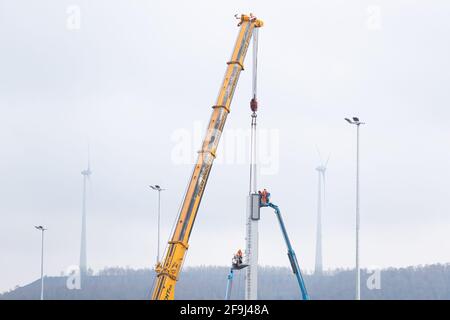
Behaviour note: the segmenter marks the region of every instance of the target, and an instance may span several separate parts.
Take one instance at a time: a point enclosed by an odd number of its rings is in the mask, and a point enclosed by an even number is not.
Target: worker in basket
[[[233,259],[233,264],[237,266],[241,265],[243,261],[243,254],[241,250],[240,248],[234,256]]]
[[[265,189],[262,191],[258,191],[259,195],[260,195],[261,203],[261,204],[266,205],[269,201],[270,193]]]

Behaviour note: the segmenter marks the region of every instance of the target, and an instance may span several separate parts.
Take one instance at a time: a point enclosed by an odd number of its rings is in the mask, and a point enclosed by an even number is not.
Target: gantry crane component
[[[216,153],[221,134],[223,130],[240,73],[244,68],[243,64],[254,29],[263,26],[263,22],[250,14],[238,16],[240,28],[230,61],[229,61],[216,103],[213,107],[213,111],[201,149],[191,177],[171,239],[166,250],[164,260],[156,266],[157,277],[152,296],[152,300],[170,300],[174,299],[176,280],[177,282],[188,246],[189,239],[197,213],[205,188]]]
[[[299,264],[295,253],[292,246],[289,238],[287,232],[283,219],[281,215],[281,212],[278,206],[270,202],[270,194],[264,188],[264,192],[259,192],[260,196],[260,207],[269,207],[273,208],[278,219],[281,230],[288,250],[288,256],[292,269],[292,270],[296,277],[300,290],[303,300],[308,300],[310,299],[305,285]]]

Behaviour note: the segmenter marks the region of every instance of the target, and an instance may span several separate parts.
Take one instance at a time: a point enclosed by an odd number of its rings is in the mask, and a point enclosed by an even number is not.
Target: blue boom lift
[[[270,202],[270,194],[265,188],[263,191],[259,191],[260,200],[259,204],[260,208],[263,207],[268,207],[273,208],[277,217],[288,251],[288,256],[291,266],[292,270],[296,277],[300,290],[301,295],[303,300],[310,300],[309,295],[306,288],[296,255],[293,249],[282,217],[281,212],[278,206]],[[239,270],[248,266],[242,263],[242,257],[238,258],[240,257],[237,253],[233,258],[232,263],[228,277],[227,284],[225,300],[229,300],[231,293],[233,279],[235,270]]]

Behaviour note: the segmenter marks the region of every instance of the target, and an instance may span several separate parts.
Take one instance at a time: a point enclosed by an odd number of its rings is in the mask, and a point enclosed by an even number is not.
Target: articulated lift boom
[[[301,271],[297,258],[290,241],[279,207],[271,202],[270,201],[270,194],[265,189],[262,193],[260,192],[260,207],[269,207],[273,208],[278,219],[281,230],[288,250],[288,256],[292,269],[292,270],[296,277],[299,287],[301,295],[303,300],[310,300],[309,295],[306,288]]]
[[[219,92],[216,104],[213,106],[213,110],[205,137],[185,195],[172,237],[168,244],[163,262],[156,265],[157,277],[152,296],[152,300],[174,300],[175,286],[179,276],[188,245],[190,235],[215,156],[216,151],[228,114],[230,111],[230,106],[240,73],[243,69],[243,64],[252,35],[254,28],[262,27],[263,23],[262,21],[253,16],[241,15],[239,24],[240,28],[231,59],[228,64],[223,82]]]
[[[265,188],[263,192],[259,191],[259,208],[264,207],[269,207],[273,208],[278,219],[279,223],[288,251],[288,256],[292,269],[292,270],[296,277],[297,281],[299,285],[300,292],[303,300],[310,300],[309,295],[306,288],[301,271],[299,264],[289,238],[287,232],[279,207],[271,202],[270,201],[270,192],[269,194]],[[234,275],[234,270],[239,270],[249,266],[236,262],[236,254],[234,259],[233,257],[231,268],[227,278],[227,285],[226,289],[225,300],[230,300],[233,281]]]

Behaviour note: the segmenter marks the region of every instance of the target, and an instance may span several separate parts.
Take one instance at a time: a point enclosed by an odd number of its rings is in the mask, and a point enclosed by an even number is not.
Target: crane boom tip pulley
[[[251,13],[249,15],[241,14],[237,14],[236,13],[235,18],[241,21],[238,24],[238,26],[241,26],[242,23],[246,21],[254,23],[256,28],[262,27],[264,26],[264,22],[256,17]]]

